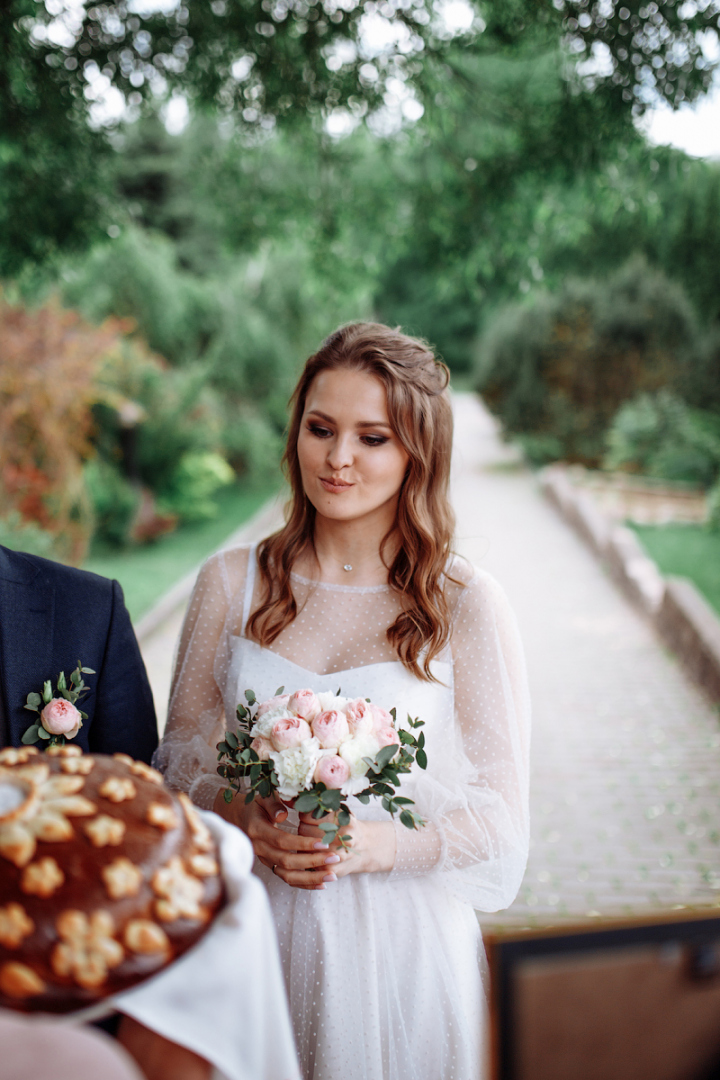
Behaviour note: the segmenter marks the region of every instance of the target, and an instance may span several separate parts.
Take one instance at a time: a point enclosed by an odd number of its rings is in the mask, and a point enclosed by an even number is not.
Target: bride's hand
[[[350,824],[340,830],[339,836],[349,836],[344,848],[336,838],[328,850],[338,855],[338,862],[332,869],[338,878],[354,873],[391,871],[394,864],[396,855],[396,835],[393,821],[363,821],[352,815]],[[299,836],[322,841],[324,834],[318,827],[318,821],[309,814],[300,814]]]
[[[331,871],[339,859],[316,839],[287,832],[277,826],[287,818],[287,809],[277,798],[263,799],[256,797],[251,803],[245,804],[243,796],[237,796],[228,805],[220,791],[216,797],[214,811],[243,830],[251,841],[257,858],[290,886],[305,889],[323,889],[325,881],[334,880]]]

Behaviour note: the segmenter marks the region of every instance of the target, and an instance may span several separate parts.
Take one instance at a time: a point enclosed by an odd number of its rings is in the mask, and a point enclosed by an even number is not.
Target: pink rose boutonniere
[[[84,682],[82,674],[96,674],[93,669],[85,667],[78,661],[77,667],[71,674],[68,682],[63,671],[59,674],[55,690],[50,679],[45,681],[42,693],[32,692],[27,696],[25,708],[38,714],[38,718],[25,732],[22,737],[22,744],[46,743],[47,746],[61,745],[77,735],[87,715],[76,707],[76,703],[89,689]]]

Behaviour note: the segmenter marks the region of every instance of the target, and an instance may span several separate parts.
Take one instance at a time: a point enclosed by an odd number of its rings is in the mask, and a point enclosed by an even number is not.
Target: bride
[[[483,1074],[484,954],[475,911],[495,911],[512,903],[522,879],[527,855],[529,707],[521,648],[512,614],[496,581],[451,553],[453,518],[448,499],[452,429],[447,370],[424,343],[380,324],[358,323],[335,331],[308,361],[294,393],[285,462],[292,493],[286,526],[258,545],[221,552],[208,560],[199,577],[182,630],[166,734],[157,757],[169,783],[239,826],[249,836],[273,909],[301,1066],[305,1080],[473,1080]],[[323,846],[323,832],[272,800],[224,802],[215,749],[248,687],[263,702],[282,685],[287,694],[306,687],[360,697],[424,720],[429,768],[404,778],[402,793],[414,799],[426,827],[412,832],[379,808],[352,800],[349,849]]]

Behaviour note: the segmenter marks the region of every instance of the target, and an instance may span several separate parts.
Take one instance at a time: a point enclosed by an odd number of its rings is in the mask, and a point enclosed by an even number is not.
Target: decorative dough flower
[[[142,873],[128,858],[120,856],[111,863],[103,867],[100,873],[110,898],[115,900],[138,895],[143,879]]]
[[[32,894],[45,898],[49,897],[64,883],[65,877],[56,860],[50,857],[45,857],[34,863],[27,865],[24,870],[20,882],[20,888],[27,894]]]
[[[56,919],[56,928],[62,941],[53,950],[51,961],[52,968],[57,975],[66,977],[72,976],[79,985],[88,988],[100,986],[106,981],[109,970],[122,962],[125,953],[119,942],[114,938],[115,926],[111,915],[105,911],[95,911],[88,917],[82,912],[75,910],[66,910]]]
[[[33,933],[35,926],[34,922],[27,914],[21,904],[11,902],[4,907],[0,907],[0,943],[7,948],[17,948],[22,942],[25,937]]]
[[[201,881],[186,872],[179,856],[174,856],[167,865],[157,870],[152,879],[154,893],[161,898],[156,903],[156,912],[163,921],[170,922],[182,916],[193,919],[203,919],[206,915],[200,904],[205,891]]]
[[[116,846],[122,843],[126,829],[125,823],[121,820],[108,815],[101,814],[84,825],[84,830],[94,847]]]
[[[45,990],[45,983],[34,970],[23,964],[14,961],[4,964],[0,970],[0,991],[10,997],[22,999],[40,994]]]
[[[181,804],[188,824],[193,835],[194,842],[200,851],[208,852],[214,849],[214,842],[211,833],[199,816],[192,802],[185,793],[180,792],[177,797]]]
[[[57,842],[70,839],[73,835],[73,829],[68,817],[88,816],[96,814],[96,805],[77,793],[84,785],[83,776],[51,775],[47,763],[37,762],[11,770],[0,768],[0,855],[20,867],[27,865],[35,854],[38,839],[45,842]],[[15,805],[9,805],[14,799]]]
[[[131,779],[115,776],[111,776],[101,784],[98,789],[98,793],[105,798],[115,803],[118,803],[129,800],[134,799],[137,793],[137,789]]]
[[[155,922],[145,919],[133,919],[126,924],[123,934],[123,939],[126,946],[132,952],[145,955],[152,954],[167,954],[170,949],[170,941],[164,930]]]
[[[146,814],[146,819],[149,823],[166,831],[176,828],[180,824],[172,805],[159,802],[152,802],[148,807]]]

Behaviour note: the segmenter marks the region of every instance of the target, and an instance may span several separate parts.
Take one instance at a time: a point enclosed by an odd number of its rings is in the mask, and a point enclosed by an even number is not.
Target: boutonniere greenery
[[[64,744],[67,740],[74,739],[88,715],[75,707],[80,698],[90,690],[83,680],[83,674],[96,674],[92,668],[84,667],[79,660],[77,667],[71,674],[68,682],[64,672],[60,672],[54,689],[51,680],[45,680],[42,693],[34,692],[28,693],[25,708],[38,714],[38,719],[27,729],[22,737],[22,743],[27,745],[38,743],[47,747]]]

